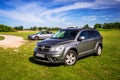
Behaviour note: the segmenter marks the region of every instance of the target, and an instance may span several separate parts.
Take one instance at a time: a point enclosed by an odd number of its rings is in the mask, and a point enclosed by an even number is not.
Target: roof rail
[[[90,28],[92,27],[84,28],[84,27],[81,29],[97,29],[95,28]]]

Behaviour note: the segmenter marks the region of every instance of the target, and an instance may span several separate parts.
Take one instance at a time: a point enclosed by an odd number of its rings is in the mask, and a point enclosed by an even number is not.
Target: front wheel
[[[77,60],[77,56],[75,51],[71,50],[69,50],[65,56],[64,64],[70,66],[75,64]]]
[[[36,40],[39,40],[39,37],[37,36],[36,35],[34,39]]]

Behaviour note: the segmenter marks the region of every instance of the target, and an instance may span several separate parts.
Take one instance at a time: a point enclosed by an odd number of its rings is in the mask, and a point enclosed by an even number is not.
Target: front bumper
[[[65,51],[58,51],[60,52],[52,51],[39,51],[36,49],[35,48],[33,56],[35,60],[48,63],[60,63],[64,61],[63,55],[64,53],[63,52]],[[38,54],[42,55],[43,56],[38,56]]]
[[[34,40],[34,37],[30,36],[28,36],[29,41],[30,40]]]

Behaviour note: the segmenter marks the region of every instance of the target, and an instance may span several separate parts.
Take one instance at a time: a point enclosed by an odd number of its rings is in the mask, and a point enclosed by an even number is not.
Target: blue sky
[[[0,24],[3,24],[11,26],[18,26],[22,25],[26,28],[28,28],[32,26],[39,26],[56,27],[61,27],[76,26],[81,27],[85,25],[86,24],[90,24],[88,25],[92,26],[96,23],[107,23],[116,22],[120,22],[120,0],[0,0]]]

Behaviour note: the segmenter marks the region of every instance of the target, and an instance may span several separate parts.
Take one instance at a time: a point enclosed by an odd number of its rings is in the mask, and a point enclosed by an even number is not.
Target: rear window
[[[91,30],[89,31],[88,32],[89,36],[87,37],[90,38],[99,37],[100,35],[98,31],[95,31]]]
[[[98,31],[94,31],[95,33],[96,38],[97,37],[101,36],[99,32]]]

